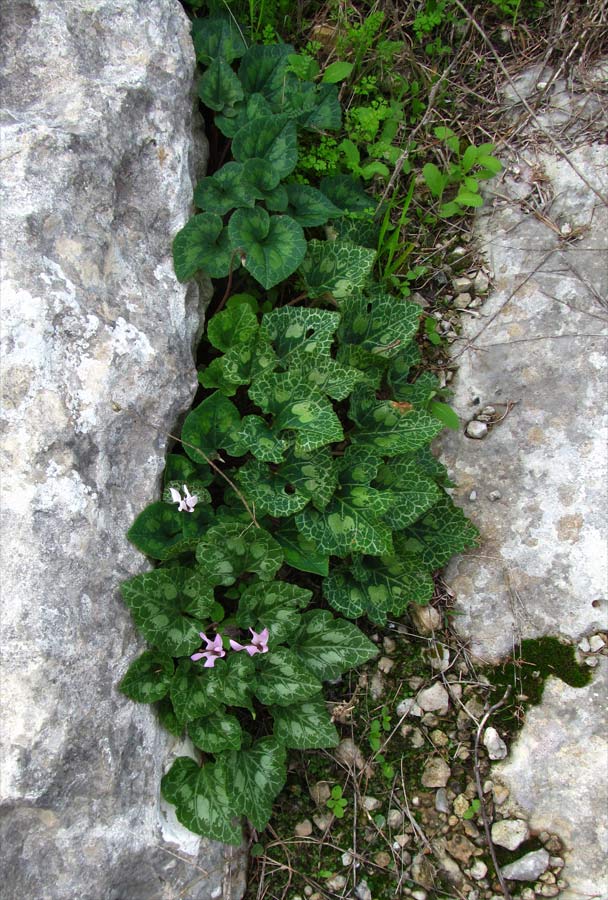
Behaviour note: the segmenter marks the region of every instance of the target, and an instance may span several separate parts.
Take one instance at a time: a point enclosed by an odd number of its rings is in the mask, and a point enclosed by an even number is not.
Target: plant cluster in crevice
[[[174,238],[174,262],[179,280],[187,280],[201,270],[215,278],[229,277],[226,304],[209,319],[206,335],[209,362],[198,375],[205,397],[187,416],[181,432],[181,451],[168,455],[163,498],[138,515],[128,538],[159,566],[124,583],[122,593],[136,624],[152,647],[131,665],[121,684],[122,691],[138,702],[156,703],[161,722],[175,735],[187,734],[201,754],[177,758],[163,780],[162,791],[184,825],[200,835],[239,844],[243,816],[259,831],[268,822],[273,800],[286,780],[286,750],[335,746],[339,738],[323,699],[322,684],[375,656],[376,648],[350,619],[366,616],[376,624],[403,613],[411,602],[425,603],[433,596],[433,572],[476,541],[476,530],[449,498],[446,470],[430,453],[429,444],[453,416],[432,373],[418,374],[420,308],[373,279],[377,253],[372,198],[354,176],[341,173],[322,179],[318,187],[293,180],[301,132],[316,134],[340,128],[341,110],[335,82],[346,70],[305,71],[294,62],[294,48],[284,44],[246,46],[241,31],[229,16],[194,21],[194,42],[203,71],[198,91],[233,157],[197,186],[194,201],[200,210]],[[233,271],[244,270],[252,288],[229,296]]]

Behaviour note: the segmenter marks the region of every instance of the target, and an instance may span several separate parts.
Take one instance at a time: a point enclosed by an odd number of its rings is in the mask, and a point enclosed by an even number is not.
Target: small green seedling
[[[344,817],[346,808],[348,804],[347,799],[343,797],[342,789],[338,784],[332,788],[330,797],[326,800],[326,805],[335,816],[336,818],[340,819]]]
[[[476,798],[472,800],[470,805],[463,815],[463,819],[468,820],[473,819],[478,812],[480,808],[481,804],[479,799]]]

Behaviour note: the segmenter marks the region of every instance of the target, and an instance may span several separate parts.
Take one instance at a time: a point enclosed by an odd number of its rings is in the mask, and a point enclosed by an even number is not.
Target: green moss
[[[573,687],[584,687],[590,682],[591,674],[588,668],[577,663],[573,646],[562,642],[554,637],[543,637],[538,639],[528,639],[521,642],[520,652],[518,656],[509,658],[499,666],[485,671],[485,675],[494,687],[490,695],[490,703],[494,704],[500,700],[509,685],[512,692],[507,705],[496,713],[494,719],[511,732],[522,725],[523,714],[530,705],[537,705],[542,699],[546,679],[550,676],[556,677]]]

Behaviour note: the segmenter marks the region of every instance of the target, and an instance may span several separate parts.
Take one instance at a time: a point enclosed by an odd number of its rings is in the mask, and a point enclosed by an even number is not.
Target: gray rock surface
[[[168,432],[193,399],[196,383],[191,347],[201,320],[197,290],[182,288],[173,276],[170,252],[171,237],[189,215],[193,169],[192,104],[193,54],[187,20],[177,0],[2,0],[3,68],[2,220],[4,235],[3,309],[3,539],[1,840],[3,857],[2,897],[53,900],[204,900],[241,897],[243,862],[240,852],[197,839],[159,808],[159,781],[174,743],[149,710],[120,696],[115,685],[142,647],[117,592],[118,583],[147,565],[123,537],[134,515],[156,496]]]
[[[550,217],[556,228],[565,221],[581,231],[580,239],[566,243],[553,228],[520,208],[520,203],[492,202],[477,223],[478,238],[494,272],[494,288],[482,310],[483,318],[464,320],[462,339],[454,343],[452,353],[459,366],[453,403],[465,424],[486,404],[494,406],[500,419],[509,401],[517,402],[503,421],[492,426],[484,441],[471,440],[462,432],[451,432],[442,441],[443,458],[457,485],[456,498],[479,527],[484,539],[480,549],[454,561],[448,569],[448,581],[458,595],[456,626],[470,640],[474,654],[492,660],[511,650],[514,640],[551,633],[573,638],[608,625],[608,553],[605,538],[608,370],[606,343],[608,316],[608,211],[566,162],[547,151],[539,151],[535,169],[525,169],[532,189],[534,171],[544,171],[550,181],[544,188],[554,197]],[[586,177],[608,193],[605,147],[595,144],[570,151],[576,165],[587,173]],[[508,196],[512,179],[508,177],[495,189]],[[500,500],[489,500],[492,491],[500,492]]]
[[[608,550],[605,537],[608,363],[606,353],[608,317],[608,173],[605,146],[599,139],[606,120],[599,93],[582,90],[572,94],[563,80],[550,89],[536,121],[529,121],[522,133],[522,154],[504,158],[505,173],[487,188],[488,203],[476,219],[478,246],[487,259],[493,285],[479,319],[464,318],[461,338],[452,345],[452,356],[459,366],[454,404],[465,424],[489,404],[496,409],[484,441],[469,440],[462,430],[443,439],[443,457],[456,484],[456,500],[479,526],[484,541],[478,550],[452,562],[446,576],[457,596],[455,624],[476,656],[492,661],[514,650],[519,640],[552,633],[575,641],[608,625]],[[604,670],[591,687],[578,691],[551,679],[540,707],[530,711],[514,753],[498,770],[535,831],[554,830],[568,844],[564,877],[571,885],[563,897],[608,896],[599,887],[605,877],[606,743],[601,687],[605,681]],[[519,75],[511,92],[533,93],[542,73],[531,69]],[[540,124],[568,147],[566,160],[539,129]],[[607,68],[588,73],[588,83],[602,84]]]
[[[502,868],[502,873],[505,878],[509,880],[520,881],[533,881],[546,871],[549,863],[549,855],[546,850],[541,849],[529,853]]]
[[[542,704],[529,710],[524,726],[507,759],[498,765],[497,774],[510,785],[511,798],[525,814],[533,832],[548,831],[559,835],[566,847],[564,876],[571,886],[561,896],[566,900],[589,896],[608,897],[608,874],[605,863],[608,856],[608,823],[605,816],[608,805],[608,786],[606,782],[606,762],[608,758],[608,717],[604,700],[608,694],[608,660],[602,657],[600,666],[593,672],[593,682],[584,689],[573,688],[556,678],[549,678],[546,682]]]

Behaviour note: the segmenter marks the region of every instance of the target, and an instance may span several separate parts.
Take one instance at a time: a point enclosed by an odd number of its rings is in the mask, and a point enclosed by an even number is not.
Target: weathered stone
[[[389,810],[387,817],[387,825],[392,829],[399,828],[402,824],[404,819],[404,815],[402,811],[398,809],[394,808]]]
[[[464,835],[456,833],[447,841],[445,845],[448,852],[452,857],[466,864],[473,854],[476,848],[474,844],[467,838]]]
[[[192,129],[193,52],[187,18],[176,0],[30,0],[2,4],[4,117],[2,146],[4,247],[3,322],[3,589],[4,697],[2,787],[3,888],[7,896],[67,900],[77,896],[101,900],[186,895],[194,899],[242,896],[244,862],[241,853],[201,839],[179,826],[171,809],[159,807],[159,785],[174,739],[161,730],[150,707],[135,704],[116,691],[117,682],[143,646],[116,589],[120,581],[147,566],[124,536],[135,514],[156,497],[169,433],[193,400],[197,383],[192,348],[201,321],[197,288],[178,285],[172,270],[171,240],[190,213],[195,148]]]
[[[588,185],[607,196],[608,181],[603,144],[580,144],[568,157],[587,182],[551,147],[537,149],[524,176],[533,184],[535,173],[542,170],[556,199],[551,211],[552,220],[583,229],[576,241],[565,242],[547,224],[521,210],[517,203],[489,204],[478,215],[476,231],[494,273],[494,284],[486,302],[484,323],[466,318],[453,351],[459,366],[452,405],[466,422],[481,404],[492,404],[502,417],[508,401],[520,401],[492,431],[491,440],[477,443],[454,431],[442,438],[443,458],[457,485],[454,498],[467,510],[471,490],[481,483],[508,485],[508,500],[498,504],[477,503],[473,517],[485,541],[479,551],[455,560],[448,567],[448,581],[457,594],[456,628],[471,642],[472,652],[488,660],[510,652],[515,640],[550,633],[555,627],[555,611],[567,598],[568,614],[560,624],[560,633],[577,641],[582,634],[608,628],[607,578],[608,556],[604,533],[606,445],[608,364],[605,352],[606,317],[601,298],[608,296],[608,269],[605,264],[608,229],[608,208]],[[580,98],[569,98],[573,129],[581,128],[575,113]],[[568,366],[568,391],[563,391],[564,363]],[[500,188],[509,195],[510,180]]]
[[[328,782],[320,781],[310,786],[309,791],[311,797],[317,806],[324,806],[331,795],[331,788]]]
[[[451,774],[451,770],[448,764],[440,757],[432,757],[426,762],[421,779],[422,785],[429,788],[442,788],[446,786]]]
[[[370,889],[366,881],[362,879],[355,887],[354,892],[358,900],[372,900],[372,894]]]
[[[526,881],[533,881],[546,870],[549,860],[549,855],[546,850],[540,849],[529,853],[510,864],[502,867],[502,874],[507,880]]]
[[[441,628],[442,622],[441,614],[435,607],[412,604],[410,607],[410,612],[415,625],[419,632],[424,635],[431,634]]]
[[[485,732],[483,738],[483,742],[486,749],[491,760],[497,760],[504,759],[507,755],[507,746],[494,727],[488,727]]]
[[[382,806],[382,802],[379,799],[372,796],[367,795],[363,797],[363,806],[365,810],[369,812],[374,811],[378,809]]]
[[[488,434],[488,428],[487,423],[476,420],[472,420],[467,425],[465,431],[466,436],[475,440],[481,440]]]
[[[527,824],[524,820],[518,819],[505,819],[495,822],[492,826],[491,833],[493,843],[513,851],[529,838],[530,832]]]
[[[349,767],[355,767],[360,770],[365,768],[366,764],[365,758],[360,749],[351,738],[344,738],[335,750],[335,755],[338,760]]]
[[[608,719],[604,700],[608,692],[608,660],[600,657],[601,664],[594,675],[592,684],[582,689],[573,688],[556,678],[546,680],[542,704],[529,710],[522,730],[512,748],[509,758],[498,765],[498,774],[509,785],[512,798],[525,812],[533,831],[558,832],[566,847],[560,853],[560,842],[549,836],[544,846],[550,852],[562,855],[566,863],[565,874],[571,885],[572,897],[596,893],[601,889],[608,894],[605,859],[608,848],[608,826],[604,812],[608,805],[608,793],[605,776],[608,753]]]
[[[312,835],[313,827],[311,821],[307,818],[296,824],[294,830],[295,835],[299,837],[306,837]]]
[[[441,683],[435,682],[433,685],[420,691],[416,698],[416,703],[423,711],[428,712],[436,711],[441,715],[447,713],[449,705],[449,696],[446,690]]]

